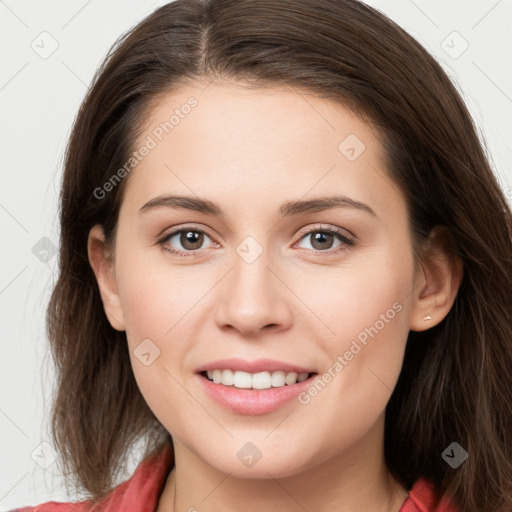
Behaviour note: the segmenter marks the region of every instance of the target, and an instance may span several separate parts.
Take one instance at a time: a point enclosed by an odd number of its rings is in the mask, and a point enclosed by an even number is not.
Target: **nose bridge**
[[[291,316],[285,295],[285,288],[278,278],[274,275],[273,263],[270,249],[264,247],[253,236],[247,236],[235,249],[232,261],[232,270],[226,278],[225,287],[222,292],[218,309],[217,318],[219,326],[230,325],[237,329],[245,334],[253,333],[266,326],[272,325],[284,327],[289,321]]]

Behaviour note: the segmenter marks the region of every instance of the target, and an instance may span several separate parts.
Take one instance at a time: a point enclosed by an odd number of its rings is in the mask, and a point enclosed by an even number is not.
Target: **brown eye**
[[[180,237],[179,239],[181,246],[187,250],[195,250],[200,248],[203,242],[204,234],[201,232],[190,230],[184,230],[180,232]]]
[[[334,234],[318,231],[310,234],[311,240],[311,244],[314,249],[321,250],[329,249],[332,247],[334,240]]]
[[[205,237],[210,238],[206,233],[199,229],[195,228],[181,228],[183,229],[176,230],[164,236],[159,242],[163,247],[167,251],[178,256],[192,256],[201,249],[203,248]]]
[[[309,240],[310,247],[314,252],[323,253],[321,252],[334,253],[355,245],[355,241],[347,236],[343,233],[334,229],[322,228],[324,229],[318,229],[312,230],[302,236],[301,240]],[[336,239],[338,243],[336,246]]]

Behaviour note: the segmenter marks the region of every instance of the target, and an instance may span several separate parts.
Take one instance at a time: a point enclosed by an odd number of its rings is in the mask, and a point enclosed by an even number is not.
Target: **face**
[[[338,454],[357,454],[382,442],[384,411],[400,372],[414,305],[416,281],[405,198],[384,169],[382,148],[376,132],[349,110],[331,101],[281,88],[246,90],[233,83],[208,85],[191,84],[165,97],[151,111],[135,149],[149,147],[129,176],[120,213],[110,284],[102,283],[102,296],[111,325],[126,330],[134,374],[143,396],[161,423],[182,446],[214,468],[239,476],[282,477],[312,467]],[[164,124],[178,108],[172,127]]]

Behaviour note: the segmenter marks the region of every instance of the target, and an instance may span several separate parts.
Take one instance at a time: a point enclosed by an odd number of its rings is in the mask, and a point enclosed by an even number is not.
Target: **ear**
[[[118,294],[114,271],[114,263],[105,245],[105,238],[102,225],[96,225],[89,231],[88,242],[88,258],[96,277],[105,313],[110,323],[114,329],[121,331],[125,330],[124,316],[122,311],[120,298]]]
[[[436,226],[431,232],[424,246],[420,267],[416,275],[413,293],[413,303],[410,315],[410,329],[414,331],[422,331],[430,328],[441,322],[449,312],[455,300],[463,275],[463,266],[462,259],[455,253],[450,232],[445,226]]]

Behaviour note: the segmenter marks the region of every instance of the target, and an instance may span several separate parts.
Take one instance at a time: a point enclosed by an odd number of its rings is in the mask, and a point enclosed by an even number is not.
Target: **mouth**
[[[237,414],[258,415],[269,413],[281,408],[293,401],[302,392],[312,385],[319,373],[312,371],[301,371],[307,369],[288,365],[282,365],[280,370],[277,363],[267,364],[267,369],[263,366],[262,362],[233,364],[230,369],[229,364],[213,364],[198,370],[196,374],[207,397],[226,409]],[[244,369],[239,369],[241,365]]]

